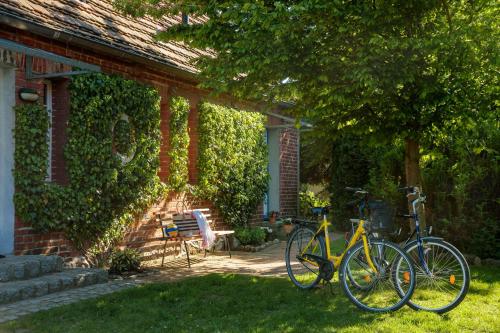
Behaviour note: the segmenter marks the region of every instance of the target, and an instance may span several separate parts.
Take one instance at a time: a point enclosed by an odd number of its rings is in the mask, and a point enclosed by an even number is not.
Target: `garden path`
[[[286,242],[282,241],[259,252],[246,252],[234,251],[230,259],[225,251],[205,256],[199,255],[191,257],[192,267],[188,269],[186,258],[166,262],[163,268],[156,266],[147,270],[148,274],[132,277],[122,280],[111,280],[107,283],[95,285],[73,290],[69,290],[47,295],[31,300],[20,301],[15,303],[0,305],[0,323],[16,319],[27,314],[45,310],[62,305],[77,302],[82,300],[96,297],[139,285],[144,283],[177,281],[186,278],[215,273],[230,274],[244,274],[262,276],[287,276],[284,257]],[[334,239],[342,236],[334,235]]]

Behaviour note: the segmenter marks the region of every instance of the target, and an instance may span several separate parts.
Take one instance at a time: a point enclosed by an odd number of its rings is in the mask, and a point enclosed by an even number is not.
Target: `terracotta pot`
[[[285,224],[284,226],[283,224],[283,229],[286,234],[290,234],[291,233],[293,229],[293,225],[291,224]]]
[[[277,212],[272,212],[269,217],[269,222],[270,224],[274,224],[276,221],[278,214]]]

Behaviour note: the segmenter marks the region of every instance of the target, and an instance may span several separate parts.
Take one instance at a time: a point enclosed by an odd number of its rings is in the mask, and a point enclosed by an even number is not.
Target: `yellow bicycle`
[[[311,229],[311,224],[304,221],[298,221],[287,242],[285,258],[288,275],[293,283],[301,289],[309,289],[315,287],[321,280],[330,281],[337,269],[339,273],[339,281],[345,294],[355,305],[364,310],[375,312],[395,311],[405,305],[412,296],[415,286],[415,271],[411,260],[406,253],[395,244],[382,239],[374,239],[368,236],[368,232],[365,227],[367,222],[363,217],[364,206],[366,202],[366,193],[356,191],[356,195],[365,195],[360,203],[360,219],[356,230],[342,253],[338,255],[331,255],[330,240],[328,229],[331,224],[327,219],[328,207],[319,207],[313,208],[313,213],[324,216],[317,230]]]

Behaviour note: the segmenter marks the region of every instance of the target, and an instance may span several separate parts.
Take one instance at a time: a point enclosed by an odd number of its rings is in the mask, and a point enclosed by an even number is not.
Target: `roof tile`
[[[181,22],[181,17],[166,17],[160,21],[149,17],[143,18],[134,18],[123,15],[113,8],[110,0],[1,0],[0,5],[0,15],[6,15],[13,16],[24,21],[40,25],[57,31],[69,33],[91,41],[102,43],[128,53],[132,53],[161,63],[173,65],[184,71],[196,73],[197,69],[191,61],[202,55],[207,55],[211,54],[205,51],[188,47],[180,41],[156,42],[153,37],[158,30]]]

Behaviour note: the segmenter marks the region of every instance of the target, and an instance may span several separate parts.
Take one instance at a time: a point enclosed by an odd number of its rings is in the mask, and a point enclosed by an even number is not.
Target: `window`
[[[49,121],[49,126],[47,132],[48,153],[47,158],[47,162],[46,181],[52,181],[52,84],[50,81],[46,81],[44,85],[44,103],[46,107],[47,112]]]

